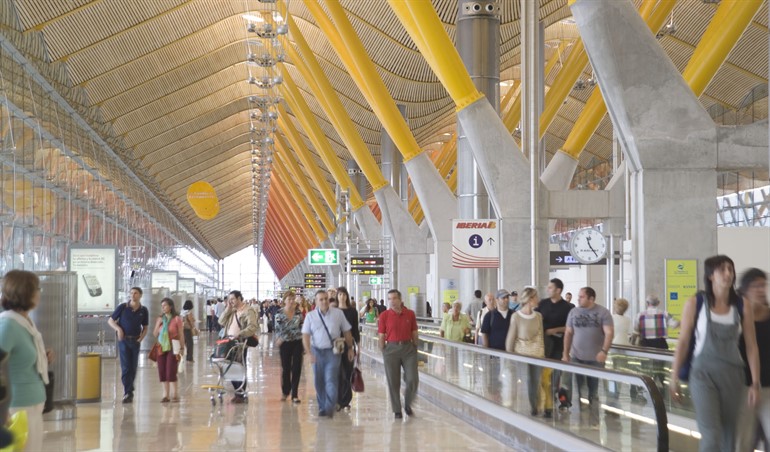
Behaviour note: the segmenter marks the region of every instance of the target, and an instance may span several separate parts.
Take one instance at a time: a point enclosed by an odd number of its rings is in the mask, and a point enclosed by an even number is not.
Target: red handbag
[[[365,389],[365,385],[360,367],[360,352],[357,356],[356,364],[353,369],[351,377],[351,388],[353,392],[363,393]]]
[[[156,342],[151,349],[148,355],[148,359],[154,362],[157,362],[158,357],[162,352],[161,346],[160,343]]]

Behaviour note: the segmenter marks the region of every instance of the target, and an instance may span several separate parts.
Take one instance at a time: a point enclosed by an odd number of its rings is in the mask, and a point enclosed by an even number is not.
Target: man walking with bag
[[[148,331],[149,313],[148,309],[141,305],[142,289],[134,286],[130,291],[130,300],[118,306],[108,320],[109,326],[117,332],[119,354],[122,372],[122,381],[124,389],[123,403],[132,403],[134,395],[134,383],[138,366],[138,362],[141,342]]]
[[[319,417],[333,417],[336,407],[338,396],[338,386],[339,372],[343,347],[338,344],[344,335],[344,341],[348,346],[348,359],[352,361],[354,357],[353,342],[351,331],[351,326],[346,319],[342,310],[330,306],[327,291],[319,290],[315,296],[316,309],[306,315],[302,328],[304,350],[308,351],[314,370],[314,380],[319,410]]]
[[[402,419],[402,407],[400,397],[401,369],[403,367],[406,390],[404,396],[404,412],[409,416],[413,415],[412,405],[416,397],[418,386],[417,354],[418,334],[415,313],[403,306],[400,291],[393,289],[388,292],[389,309],[381,314],[378,325],[379,348],[383,353],[384,367],[390,395],[391,404],[396,419]]]

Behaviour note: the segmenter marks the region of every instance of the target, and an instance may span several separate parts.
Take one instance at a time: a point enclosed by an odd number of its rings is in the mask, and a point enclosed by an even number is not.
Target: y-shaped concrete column
[[[666,258],[695,258],[700,261],[716,253],[716,206],[717,130],[712,120],[694,96],[678,71],[629,1],[595,0],[577,0],[571,7],[605,100],[614,126],[621,140],[631,172],[630,188],[632,207],[632,228],[634,279],[634,298],[641,301],[647,294],[664,295],[664,263]]]

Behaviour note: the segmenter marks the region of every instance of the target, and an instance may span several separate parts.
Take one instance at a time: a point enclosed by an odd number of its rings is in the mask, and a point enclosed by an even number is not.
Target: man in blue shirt
[[[320,290],[315,294],[315,301],[316,309],[307,314],[302,327],[304,349],[309,353],[311,362],[314,368],[314,379],[320,417],[333,417],[338,398],[338,385],[341,354],[334,354],[334,340],[343,336],[348,346],[348,359],[352,361],[354,356],[351,326],[346,319],[342,310],[330,306],[329,298],[326,291]]]
[[[489,312],[483,319],[481,328],[482,342],[484,347],[502,350],[506,349],[505,344],[511,317],[513,313],[509,308],[510,293],[504,289],[499,289],[495,295],[496,309]]]
[[[118,345],[122,374],[122,381],[124,388],[123,404],[133,402],[134,384],[140,350],[140,344],[148,330],[149,311],[141,304],[142,288],[135,287],[130,290],[130,300],[119,305],[108,320],[109,326],[115,330],[117,334]]]

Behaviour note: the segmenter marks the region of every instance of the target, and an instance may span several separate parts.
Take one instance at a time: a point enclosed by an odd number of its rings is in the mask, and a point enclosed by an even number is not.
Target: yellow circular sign
[[[190,185],[187,192],[187,198],[188,202],[198,217],[204,220],[209,220],[215,218],[219,211],[219,202],[215,190],[212,185],[204,181],[198,181]]]

